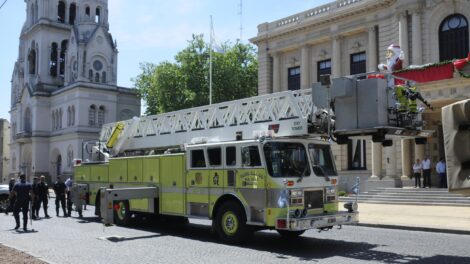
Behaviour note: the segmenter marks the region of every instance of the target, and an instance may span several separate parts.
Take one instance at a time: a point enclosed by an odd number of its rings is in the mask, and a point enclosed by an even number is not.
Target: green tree
[[[209,44],[205,43],[202,35],[193,35],[192,40],[188,41],[188,46],[176,55],[174,63],[166,61],[158,64],[148,63],[141,63],[140,67],[142,72],[133,81],[141,96],[147,104],[146,114],[154,114],[209,104],[209,57],[210,53]],[[215,103],[233,100],[257,95],[257,76],[258,64],[254,47],[251,45],[238,42],[232,45],[228,43],[223,44],[223,53],[212,52],[212,102]]]

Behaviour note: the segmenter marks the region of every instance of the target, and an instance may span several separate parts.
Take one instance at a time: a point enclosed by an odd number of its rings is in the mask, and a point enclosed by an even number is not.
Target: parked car
[[[0,187],[0,212],[4,212],[6,208],[7,208],[9,203],[8,199],[9,193],[9,186],[7,185],[1,184]]]

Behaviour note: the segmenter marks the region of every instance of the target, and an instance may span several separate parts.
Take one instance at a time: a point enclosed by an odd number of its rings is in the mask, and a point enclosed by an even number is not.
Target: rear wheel
[[[277,230],[277,231],[283,238],[290,239],[296,238],[302,235],[305,231],[306,230],[297,231],[281,230]]]
[[[222,240],[227,243],[239,243],[245,241],[252,233],[249,228],[246,224],[246,217],[244,212],[240,205],[233,201],[228,201],[221,206],[217,213],[215,227],[217,233]]]
[[[9,205],[9,202],[8,195],[0,195],[0,212],[6,212],[7,209]]]
[[[121,226],[125,226],[129,225],[131,217],[129,202],[126,200],[122,201],[115,201],[114,204],[114,208],[113,212],[114,216],[114,220],[116,224]]]

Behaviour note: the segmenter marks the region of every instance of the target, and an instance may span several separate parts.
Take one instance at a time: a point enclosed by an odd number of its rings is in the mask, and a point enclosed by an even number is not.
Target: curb
[[[17,247],[13,246],[0,242],[0,244],[8,248],[13,249],[17,251],[28,255],[36,259],[44,262],[50,264],[55,264],[57,263],[51,262],[41,256],[39,256],[31,252],[26,251]]]
[[[400,230],[417,231],[427,232],[444,233],[452,234],[465,235],[470,235],[470,231],[464,230],[445,229],[439,228],[422,227],[395,225],[378,224],[364,223],[358,223],[357,226],[369,227],[376,228],[383,228]]]

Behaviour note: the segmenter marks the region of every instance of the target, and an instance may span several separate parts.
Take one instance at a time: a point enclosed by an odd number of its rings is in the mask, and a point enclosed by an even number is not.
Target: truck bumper
[[[297,231],[312,229],[318,229],[349,224],[357,224],[359,220],[359,212],[337,212],[339,213],[329,215],[313,216],[309,217],[297,218],[278,218],[276,222],[276,229],[284,230]]]

